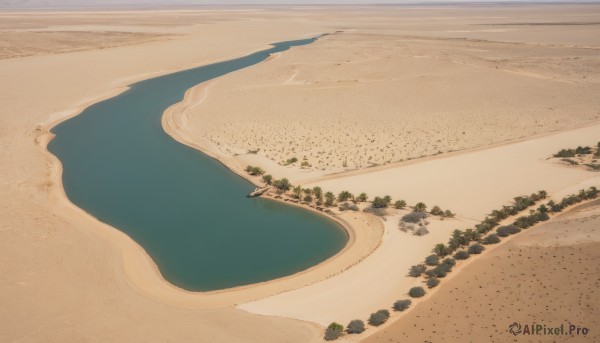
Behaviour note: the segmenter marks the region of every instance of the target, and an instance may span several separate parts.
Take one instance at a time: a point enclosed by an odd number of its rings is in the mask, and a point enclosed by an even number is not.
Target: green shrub
[[[415,211],[420,212],[425,212],[427,207],[423,202],[419,202],[415,205],[414,209]]]
[[[366,193],[362,193],[355,199],[359,202],[366,202],[368,199],[368,197]]]
[[[413,298],[419,298],[424,296],[425,295],[425,291],[422,287],[418,286],[419,287],[414,287],[409,290],[409,296]]]
[[[350,334],[359,334],[365,331],[365,323],[361,320],[356,319],[358,320],[353,320],[347,325],[347,329],[346,331]]]
[[[412,265],[409,271],[409,275],[412,277],[418,277],[423,273],[426,271],[426,266],[423,264]]]
[[[490,234],[484,238],[483,241],[484,244],[495,244],[500,242],[500,240],[496,234]]]
[[[372,202],[372,207],[377,208],[387,208],[389,204],[391,201],[391,199],[387,200],[386,197],[390,198],[387,196],[385,197],[383,198],[379,197],[375,197],[373,201]]]
[[[479,254],[485,250],[485,247],[482,245],[478,243],[477,243],[470,246],[469,247],[467,251],[470,254]]]
[[[400,209],[404,208],[407,204],[406,205],[406,201],[402,200],[397,200],[399,201],[396,201],[394,205],[396,209]]]
[[[335,196],[332,192],[329,192],[325,193],[325,206],[330,207],[334,205],[335,203]]]
[[[298,161],[299,160],[295,157],[293,157],[286,160],[286,165],[292,164]]]
[[[286,178],[282,178],[284,179],[273,181],[273,185],[278,189],[282,191],[286,191],[290,189],[291,187],[291,185],[288,179]]]
[[[333,322],[327,328],[325,332],[324,338],[328,341],[335,340],[340,337],[343,331],[343,326],[340,324]]]
[[[432,269],[431,275],[427,275],[430,277],[433,277],[442,278],[446,276],[448,272],[450,272],[452,268],[452,266],[443,264],[441,264]]]
[[[454,265],[455,267],[456,262],[453,258],[449,257],[448,257],[444,259],[441,264],[444,265],[449,266],[451,269]]]
[[[245,170],[247,172],[251,175],[255,176],[258,175],[263,175],[265,172],[262,168],[248,165]]]
[[[562,149],[557,153],[552,156],[557,157],[575,157],[576,154],[574,149]]]
[[[390,314],[388,310],[383,309],[371,314],[369,318],[369,324],[374,325],[372,326],[377,326],[381,325],[387,321],[390,316]]]
[[[510,235],[510,231],[509,231],[508,227],[504,226],[502,226],[497,229],[496,230],[496,234],[500,237],[506,237]]]
[[[414,231],[414,235],[421,236],[423,236],[429,233],[429,232],[426,226],[421,226]]]
[[[409,308],[412,302],[411,300],[407,299],[405,300],[399,300],[395,302],[393,306],[394,310],[399,311],[403,311]]]
[[[454,258],[457,260],[464,260],[469,258],[470,256],[470,255],[467,251],[461,250],[454,255]]]
[[[455,216],[456,215],[449,210],[445,210],[447,211],[444,211],[443,217],[450,218],[454,218]]]
[[[438,255],[432,254],[434,255],[427,256],[425,259],[425,264],[429,266],[434,266],[438,264],[440,259]]]
[[[438,206],[433,206],[431,210],[430,211],[431,214],[435,216],[440,216],[444,214],[444,211]]]
[[[433,288],[435,287],[439,284],[439,280],[436,278],[434,277],[427,280],[426,284],[428,288]]]
[[[353,195],[349,192],[347,191],[343,191],[339,193],[338,197],[338,201],[342,202],[353,199]]]
[[[446,245],[442,243],[437,243],[433,250],[433,251],[435,254],[441,257],[444,257],[450,254],[451,252],[451,251]]]
[[[272,175],[268,174],[267,175],[263,175],[262,177],[263,183],[264,181],[267,185],[271,185],[273,180],[273,179]]]

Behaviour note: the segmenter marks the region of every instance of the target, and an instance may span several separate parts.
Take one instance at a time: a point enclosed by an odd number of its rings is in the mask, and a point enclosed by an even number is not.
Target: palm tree
[[[300,198],[302,191],[302,187],[299,185],[293,188],[293,192],[296,198]]]
[[[405,207],[406,205],[406,201],[402,200],[399,200],[395,202],[395,205],[394,203],[396,209],[401,209]]]
[[[271,185],[272,183],[272,175],[268,174],[267,175],[263,175],[262,179],[267,185]]]
[[[366,193],[362,193],[355,199],[359,202],[366,202],[368,199],[368,197]]]
[[[479,241],[481,238],[480,234],[476,231],[472,229],[466,229],[463,235],[468,241]]]
[[[291,185],[288,179],[286,178],[282,178],[284,179],[273,181],[273,185],[280,190],[285,192],[291,188]]]
[[[443,257],[449,254],[450,252],[448,248],[445,244],[442,243],[438,243],[434,248],[433,252],[437,255],[441,257]]]
[[[546,199],[547,197],[547,192],[544,190],[540,190],[538,193],[539,198],[542,199]]]
[[[335,195],[331,192],[327,192],[326,194],[325,192],[325,196],[326,202],[325,200],[325,205],[329,207],[334,205],[335,201]]]
[[[304,189],[304,193],[308,196],[311,196],[313,192],[313,190],[309,188],[305,188],[307,189]]]
[[[338,197],[338,201],[342,202],[353,198],[353,196],[350,192],[346,191],[343,191],[339,193]]]
[[[323,195],[321,187],[315,186],[312,190],[316,198],[321,199],[322,199]]]
[[[420,212],[424,212],[426,210],[427,206],[422,202],[418,202],[415,206],[414,209],[415,211]]]
[[[383,197],[383,200],[386,205],[386,206],[390,204],[392,199],[391,198],[389,195],[387,195]]]

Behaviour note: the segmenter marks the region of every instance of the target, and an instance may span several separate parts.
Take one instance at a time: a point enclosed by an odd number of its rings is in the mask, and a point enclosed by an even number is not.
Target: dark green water
[[[47,148],[62,161],[64,189],[73,203],[105,222],[123,231],[144,247],[156,263],[165,279],[186,290],[207,291],[260,282],[292,274],[319,263],[341,250],[347,241],[346,233],[333,221],[305,210],[263,199],[249,199],[245,197],[254,187],[249,182],[234,174],[212,158],[177,142],[165,134],[161,126],[161,117],[165,109],[181,100],[186,90],[200,83],[263,61],[272,53],[286,50],[291,47],[312,43],[315,38],[273,44],[272,48],[235,59],[162,76],[133,84],[129,90],[117,96],[92,105],[79,115],[60,124],[51,130],[56,135]]]

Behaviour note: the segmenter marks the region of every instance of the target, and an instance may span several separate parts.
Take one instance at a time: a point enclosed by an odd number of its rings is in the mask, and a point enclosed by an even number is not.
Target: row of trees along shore
[[[416,278],[423,277],[423,284],[430,289],[438,286],[443,278],[452,271],[458,260],[465,260],[474,255],[481,254],[487,245],[500,243],[501,239],[510,235],[516,234],[538,223],[550,219],[550,214],[556,214],[569,207],[586,200],[597,199],[598,191],[595,186],[588,189],[579,191],[579,193],[566,196],[558,202],[551,200],[533,209],[540,201],[547,199],[547,193],[542,191],[526,196],[515,197],[513,205],[504,206],[500,209],[494,210],[480,223],[471,228],[464,230],[454,230],[447,244],[441,243],[435,245],[432,251],[433,254],[426,257],[423,263],[411,266],[408,272],[408,276]],[[345,334],[360,334],[366,330],[366,325],[362,320],[356,319],[349,322],[345,329],[343,325],[333,322],[326,328],[324,338],[328,340],[334,340]],[[384,324],[390,317],[390,310],[382,309],[371,314],[367,323],[375,327]],[[412,299],[399,299],[391,307],[394,311],[401,312],[407,310],[412,304]],[[408,297],[414,299],[424,297],[427,291],[421,286],[409,288]],[[507,225],[500,225],[501,221],[522,214]],[[521,213],[529,209],[528,215]]]
[[[340,204],[340,211],[351,210],[357,211],[358,207],[347,204],[347,202],[351,202],[355,204],[369,202],[369,197],[365,192],[355,195],[345,190],[340,192],[337,196],[331,192],[324,192],[321,187],[317,186],[310,188],[303,188],[299,185],[293,186],[287,178],[275,179],[269,174],[265,174],[265,171],[259,167],[249,165],[245,169],[247,173],[253,176],[262,176],[262,180],[266,186],[270,186],[274,187],[278,195],[282,195],[291,190],[291,197],[304,204],[328,207],[333,207]],[[406,200],[396,200],[392,205],[392,199],[388,194],[382,197],[376,196],[370,203],[370,208],[364,211],[380,215],[386,213],[381,210],[392,206],[397,209],[403,209],[408,206]],[[429,212],[436,216],[453,218],[455,214],[448,210],[443,210],[438,206],[433,206]],[[418,202],[412,207],[415,212],[427,212],[427,205],[422,202]]]

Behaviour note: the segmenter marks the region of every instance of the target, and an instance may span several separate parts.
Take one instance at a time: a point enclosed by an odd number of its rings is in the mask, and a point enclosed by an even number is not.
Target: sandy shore
[[[535,61],[528,60],[525,66],[503,64],[507,88],[513,81],[511,73],[543,90],[537,99],[563,90],[568,94],[556,101],[564,106],[557,116],[558,124],[538,122],[520,134],[529,135],[567,127],[562,121],[565,114],[581,113],[567,124],[588,123],[595,119],[597,107],[581,90],[594,90],[598,70],[593,65],[597,43],[589,33],[597,28],[584,25],[545,29],[530,25],[505,28],[506,22],[555,21],[569,11],[573,19],[584,20],[596,7],[540,7],[533,19],[519,9],[509,8],[496,11],[493,31],[488,26],[489,9],[478,8],[454,10],[436,9],[439,20],[430,21],[431,9],[307,9],[291,12],[268,9],[257,11],[193,11],[49,13],[1,13],[3,30],[27,31],[28,43],[11,36],[11,50],[2,50],[0,93],[0,161],[4,166],[0,180],[0,256],[4,278],[0,282],[0,342],[101,341],[309,342],[321,340],[323,323],[365,315],[406,290],[405,267],[424,257],[434,241],[443,240],[454,227],[472,225],[471,220],[523,193],[545,188],[556,196],[599,182],[597,175],[544,161],[547,155],[561,148],[595,143],[598,125],[527,141],[380,170],[373,173],[327,176],[330,172],[345,169],[338,164],[350,146],[315,139],[319,131],[312,132],[311,145],[321,150],[337,146],[338,161],[322,170],[319,160],[309,160],[314,167],[281,166],[279,159],[290,155],[277,132],[280,126],[265,126],[270,131],[239,134],[241,150],[202,134],[203,124],[214,125],[204,111],[223,96],[222,87],[238,77],[243,90],[255,90],[263,82],[296,87],[298,81],[310,81],[309,88],[329,77],[311,61],[302,67],[295,58],[320,56],[314,47],[305,47],[275,56],[264,64],[191,89],[182,104],[176,105],[164,116],[163,127],[178,140],[206,152],[239,173],[246,164],[259,164],[276,177],[286,176],[295,181],[317,180],[327,190],[355,189],[375,195],[387,193],[410,202],[421,200],[458,212],[458,219],[432,223],[430,235],[418,238],[405,235],[396,228],[398,212],[385,221],[353,212],[338,217],[351,231],[351,242],[342,254],[298,275],[240,289],[204,294],[182,291],[164,281],[143,249],[123,233],[93,218],[69,202],[62,189],[60,163],[44,149],[51,136],[47,130],[54,124],[80,112],[86,106],[124,90],[125,86],[135,81],[264,49],[270,43],[339,30],[377,34],[379,44],[387,44],[385,34],[400,35],[413,44],[412,49],[428,50],[433,37],[444,37],[444,48],[431,54],[449,53],[469,60],[467,76],[481,65],[475,56],[464,51],[481,49],[476,40],[492,40],[553,48],[557,46],[586,52],[579,64],[565,62],[566,67],[549,72],[566,83],[528,75]],[[321,43],[314,45],[347,62],[345,74],[363,70],[371,55],[353,54],[364,42],[359,34],[340,35],[354,40],[354,50]],[[283,148],[279,155],[237,154],[255,147],[248,138],[280,139],[268,143],[271,149]],[[230,102],[248,110],[236,113],[251,118],[256,94],[250,91]],[[375,294],[348,307],[333,295]],[[46,36],[63,38],[65,46],[39,47],[35,40]],[[451,38],[464,37],[474,46],[457,48]],[[123,36],[139,38],[120,41],[104,31],[132,33]],[[265,92],[272,99],[290,99],[287,93]],[[328,125],[329,137],[349,133]],[[289,73],[290,62],[302,68],[297,76]],[[477,109],[497,116],[502,107]],[[542,111],[530,117],[516,117],[533,124]],[[290,130],[290,140],[303,136],[301,131]],[[439,69],[455,66],[443,57]],[[317,101],[313,118],[325,116],[315,110],[323,108]],[[426,146],[430,140],[419,140],[414,147]],[[232,305],[263,299],[241,305],[243,311]],[[255,315],[244,310],[274,315]],[[577,79],[586,71],[586,81]],[[573,57],[571,49],[563,58]]]

